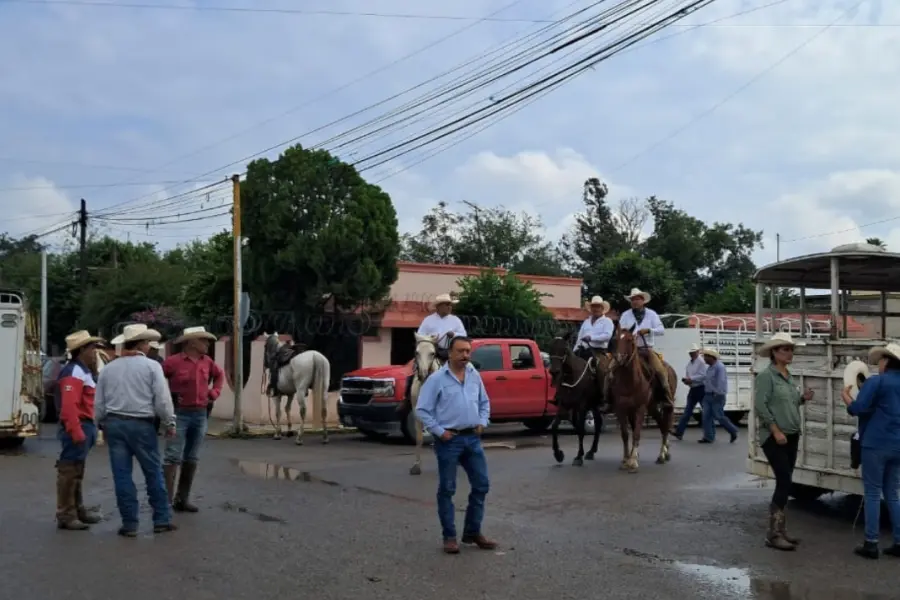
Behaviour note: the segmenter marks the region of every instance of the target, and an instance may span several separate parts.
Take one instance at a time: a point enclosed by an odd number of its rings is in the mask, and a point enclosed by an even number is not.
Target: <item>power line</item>
[[[841,234],[857,231],[867,227],[900,220],[900,216],[896,216],[889,218],[883,219],[855,226],[850,228],[828,232],[801,237],[788,240],[782,240],[781,243],[791,243]]]
[[[179,180],[132,182],[104,183],[48,185],[34,186],[22,186],[6,187],[0,188],[0,192],[30,191],[45,190],[63,190],[93,188],[108,188],[127,187],[144,186],[167,185],[183,183],[196,183],[203,180],[191,179],[193,180]]]

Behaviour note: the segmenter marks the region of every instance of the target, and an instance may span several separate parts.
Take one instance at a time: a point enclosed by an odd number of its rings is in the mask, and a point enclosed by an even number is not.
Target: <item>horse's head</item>
[[[618,364],[625,364],[629,359],[635,355],[637,348],[635,339],[634,328],[630,330],[624,329],[619,329],[616,338],[616,356]]]
[[[557,385],[562,373],[568,357],[571,352],[571,345],[566,337],[558,336],[552,340],[549,349],[550,364],[549,371],[553,384]]]
[[[437,369],[438,365],[436,357],[437,349],[437,340],[436,336],[423,336],[416,334],[415,339],[416,339],[415,358],[417,373],[422,377],[426,376]]]

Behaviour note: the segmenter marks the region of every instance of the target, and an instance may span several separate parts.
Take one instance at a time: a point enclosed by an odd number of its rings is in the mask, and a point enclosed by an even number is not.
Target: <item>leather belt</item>
[[[477,433],[477,428],[471,427],[470,428],[456,429],[446,429],[456,435],[469,435]]]

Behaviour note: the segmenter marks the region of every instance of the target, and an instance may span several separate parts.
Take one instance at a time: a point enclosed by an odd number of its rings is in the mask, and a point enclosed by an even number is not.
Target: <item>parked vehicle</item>
[[[42,361],[43,397],[42,410],[42,423],[49,423],[57,422],[59,418],[56,406],[56,394],[58,386],[57,380],[61,369],[64,365],[65,361],[65,357],[51,357],[43,356]]]
[[[857,430],[857,420],[848,414],[841,399],[845,369],[852,360],[867,361],[870,348],[884,345],[886,333],[892,329],[899,313],[887,311],[887,292],[900,292],[900,255],[868,244],[847,244],[828,252],[797,257],[762,267],[756,274],[756,330],[762,331],[765,320],[777,320],[776,312],[764,306],[764,287],[800,288],[800,307],[806,306],[806,289],[830,290],[831,333],[826,337],[805,337],[794,340],[804,344],[796,346],[790,369],[801,389],[810,388],[814,391],[814,398],[801,407],[801,437],[791,493],[796,499],[811,500],[829,492],[862,494],[863,488],[859,471],[851,468],[851,438]],[[763,452],[757,442],[757,420],[751,411],[749,442],[748,473],[765,478],[774,479]],[[855,291],[882,296],[876,310],[852,310],[848,308]],[[754,355],[753,373],[768,367],[769,359]],[[807,312],[801,309],[802,331],[806,331]],[[762,336],[753,341],[755,350],[767,337]]]
[[[37,322],[27,313],[25,296],[21,291],[5,289],[0,291],[0,439],[19,446],[26,438],[38,435],[40,412],[39,404],[41,400],[40,351],[36,344]]]
[[[473,343],[472,364],[479,370],[491,400],[491,423],[522,422],[529,430],[546,431],[556,413],[556,407],[548,401],[555,395],[548,371],[549,359],[532,340],[516,339],[475,339]],[[401,421],[398,409],[404,397],[407,377],[412,373],[412,362],[405,365],[370,367],[348,373],[342,380],[338,409],[342,425],[356,428],[365,435],[375,437],[399,434],[414,442],[416,422],[413,414]],[[598,420],[595,426],[602,426],[602,421]]]

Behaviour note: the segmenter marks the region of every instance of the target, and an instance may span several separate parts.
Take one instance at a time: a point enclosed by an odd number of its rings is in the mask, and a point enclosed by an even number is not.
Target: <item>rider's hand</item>
[[[454,434],[451,432],[446,430],[441,434],[440,439],[445,442],[448,441],[454,437]]]
[[[455,337],[455,333],[451,331],[449,331],[445,334],[448,339],[451,338]]]
[[[591,338],[589,337],[591,336],[587,335],[583,337],[582,336],[581,341],[585,342],[589,342]]]
[[[650,329],[646,328],[640,329],[638,333],[641,335],[646,335],[650,333]]]

